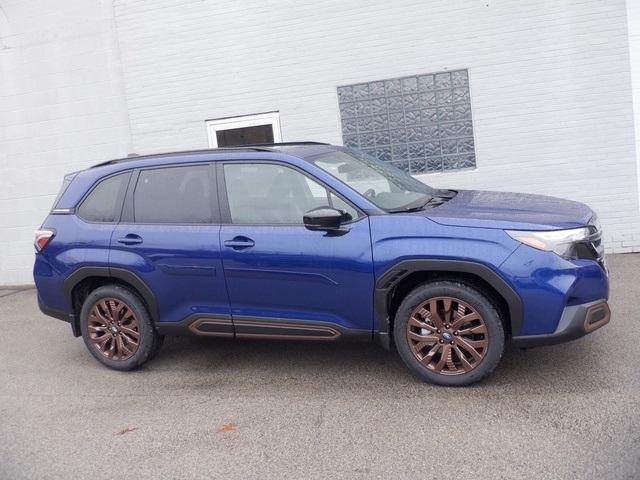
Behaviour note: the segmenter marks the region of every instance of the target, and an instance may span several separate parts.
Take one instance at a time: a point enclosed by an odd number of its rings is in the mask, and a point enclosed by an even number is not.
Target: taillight
[[[35,230],[35,236],[34,245],[37,252],[41,252],[55,235],[55,230],[43,229],[41,230]]]

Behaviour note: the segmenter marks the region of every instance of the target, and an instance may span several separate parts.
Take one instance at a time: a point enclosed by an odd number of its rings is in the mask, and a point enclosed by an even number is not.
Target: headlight
[[[582,227],[573,229],[549,231],[530,231],[504,230],[509,236],[518,241],[539,250],[552,251],[561,256],[568,259],[587,258],[593,258],[597,256],[590,241],[590,237],[594,232],[591,227]]]

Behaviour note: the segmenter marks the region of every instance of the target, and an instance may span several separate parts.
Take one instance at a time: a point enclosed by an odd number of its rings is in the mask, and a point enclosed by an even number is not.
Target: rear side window
[[[106,178],[98,183],[90,192],[78,209],[78,215],[82,218],[88,221],[110,223],[118,220],[121,212],[123,199],[131,172],[127,172]]]
[[[173,167],[144,170],[140,172],[133,198],[133,209],[134,223],[192,223],[199,224],[212,222],[212,209],[210,169],[210,165],[198,165],[194,166]]]

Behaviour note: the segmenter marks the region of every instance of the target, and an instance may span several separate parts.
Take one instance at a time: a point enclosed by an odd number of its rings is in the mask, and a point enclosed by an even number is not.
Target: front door
[[[223,221],[220,233],[223,263],[235,331],[238,337],[277,336],[281,337],[332,338],[350,334],[371,335],[373,323],[373,271],[368,217],[305,173],[284,164],[242,161],[221,163],[217,174],[223,181],[219,188]],[[306,230],[302,221],[304,212],[322,206],[331,206],[347,211],[354,219],[345,226],[346,234],[337,234]]]

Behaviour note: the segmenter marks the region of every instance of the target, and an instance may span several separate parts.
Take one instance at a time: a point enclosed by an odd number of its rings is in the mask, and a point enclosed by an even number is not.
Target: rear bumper
[[[606,300],[603,299],[583,304],[565,307],[557,328],[553,333],[537,335],[517,336],[512,338],[512,343],[516,346],[522,348],[527,348],[548,345],[552,345],[567,342],[581,337],[596,330],[605,325],[610,321],[610,310]]]
[[[42,313],[48,316],[62,320],[71,324],[72,331],[74,336],[78,337],[81,335],[76,317],[74,314],[68,314],[68,313],[53,309],[48,307],[39,301],[38,306]]]

